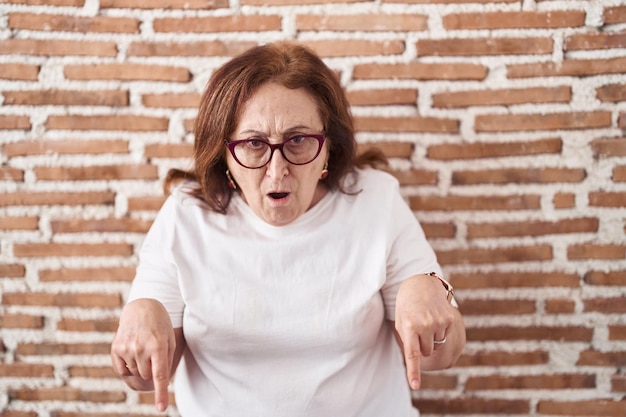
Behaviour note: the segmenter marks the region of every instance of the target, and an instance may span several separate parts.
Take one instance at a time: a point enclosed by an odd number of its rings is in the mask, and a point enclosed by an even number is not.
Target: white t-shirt
[[[398,181],[380,170],[360,170],[356,196],[331,191],[317,204],[289,225],[278,227],[263,222],[238,195],[233,198],[226,215],[213,212],[180,189],[168,198],[145,239],[129,299],[153,298],[162,302],[169,311],[174,327],[183,327],[187,348],[175,378],[176,404],[183,417],[415,417],[419,413],[412,406],[401,353],[392,334],[396,293],[401,281],[415,274],[441,270],[414,215],[400,195]]]

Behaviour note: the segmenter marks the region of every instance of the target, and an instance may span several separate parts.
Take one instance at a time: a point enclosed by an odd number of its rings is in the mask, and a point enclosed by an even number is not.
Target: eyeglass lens
[[[239,141],[233,148],[234,154],[239,163],[249,168],[258,168],[267,164],[270,160],[274,150],[279,149],[287,161],[296,165],[302,165],[312,162],[318,155],[322,145],[322,141],[313,136],[294,136],[281,144],[273,145],[262,140],[252,139]]]

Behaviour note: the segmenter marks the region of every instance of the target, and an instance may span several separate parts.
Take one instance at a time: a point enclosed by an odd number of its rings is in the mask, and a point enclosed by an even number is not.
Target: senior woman
[[[174,375],[176,402],[181,416],[296,417],[300,416],[415,417],[410,391],[420,387],[420,372],[448,368],[458,359],[465,343],[465,329],[449,284],[441,277],[441,270],[417,220],[400,195],[398,182],[388,173],[374,168],[385,159],[380,153],[357,154],[350,108],[336,76],[312,51],[293,43],[277,43],[256,47],[232,59],[214,73],[201,102],[195,127],[194,168],[191,172],[171,170],[165,184],[170,194],[144,241],[135,278],[112,345],[112,367],[133,390],[155,390],[155,405],[160,412],[168,407],[168,383]]]

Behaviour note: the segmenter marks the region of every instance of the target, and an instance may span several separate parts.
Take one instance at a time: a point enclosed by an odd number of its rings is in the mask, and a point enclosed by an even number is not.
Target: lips
[[[268,196],[273,199],[276,200],[282,199],[288,196],[290,194],[287,192],[270,192],[272,193],[268,193]]]

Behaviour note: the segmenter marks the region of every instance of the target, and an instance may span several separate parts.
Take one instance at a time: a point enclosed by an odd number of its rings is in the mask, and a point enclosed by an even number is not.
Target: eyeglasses
[[[294,165],[304,165],[309,163],[316,159],[320,152],[325,140],[325,135],[318,135],[309,134],[305,135],[296,135],[279,144],[272,144],[266,141],[259,139],[248,139],[231,141],[226,143],[227,147],[234,158],[239,164],[246,168],[255,169],[261,168],[269,163],[275,150],[279,150],[284,158],[290,163]]]

